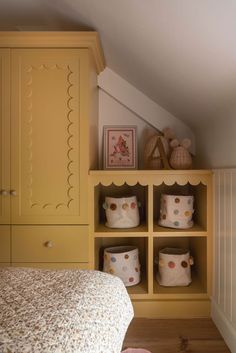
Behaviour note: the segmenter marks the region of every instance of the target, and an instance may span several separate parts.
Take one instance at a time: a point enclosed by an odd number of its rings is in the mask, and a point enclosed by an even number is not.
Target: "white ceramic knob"
[[[52,245],[52,241],[46,241],[44,245],[46,246],[44,247],[51,248],[52,248],[53,244]]]
[[[6,196],[10,193],[6,190],[4,189],[2,191],[1,189],[1,194],[2,196]]]
[[[10,194],[13,196],[16,196],[17,195],[16,190],[10,190]]]

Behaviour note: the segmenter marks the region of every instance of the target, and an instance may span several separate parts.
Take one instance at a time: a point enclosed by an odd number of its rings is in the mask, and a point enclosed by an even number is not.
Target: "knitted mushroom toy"
[[[172,168],[175,169],[190,169],[192,166],[192,158],[190,153],[188,150],[191,145],[191,140],[187,138],[185,138],[180,143],[178,139],[174,139],[170,142],[170,146],[171,146],[173,150],[172,150],[169,162]]]

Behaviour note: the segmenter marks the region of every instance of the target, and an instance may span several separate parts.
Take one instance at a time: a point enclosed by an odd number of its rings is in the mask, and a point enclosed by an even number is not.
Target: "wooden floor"
[[[138,319],[138,318],[133,320],[128,330],[124,343],[124,348],[130,347],[135,348],[143,348],[148,350],[152,353],[231,353],[211,319],[175,320]]]

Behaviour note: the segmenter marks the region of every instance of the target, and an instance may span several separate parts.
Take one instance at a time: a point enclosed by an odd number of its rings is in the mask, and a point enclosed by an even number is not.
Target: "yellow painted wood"
[[[159,226],[156,220],[153,225],[154,231],[155,234],[156,232],[158,236],[163,236],[163,237],[167,236],[170,232],[171,230],[172,235],[170,236],[176,236],[178,237],[183,235],[184,234],[186,236],[194,236],[194,237],[198,236],[202,237],[203,236],[207,236],[208,234],[206,230],[201,226],[195,223],[191,229],[185,229],[181,230],[177,229],[171,229]]]
[[[156,300],[148,301],[135,300],[133,303],[135,317],[152,318],[183,318],[181,319],[188,318],[209,318],[211,315],[211,304],[209,300],[164,300],[158,301]]]
[[[3,225],[1,226],[0,227],[0,262],[3,263],[3,262],[8,263],[11,261],[10,254],[10,226]]]
[[[59,31],[48,31],[32,32],[28,31],[14,32],[4,31],[6,32],[0,32],[0,47],[15,48],[19,47],[28,48],[32,47],[41,48],[78,48],[89,49],[91,53],[97,69],[97,75],[105,68],[105,61],[99,38],[98,33],[93,31],[65,31],[67,32]]]
[[[10,197],[9,193],[10,189],[10,49],[0,49],[0,224],[10,224]]]
[[[102,254],[104,247],[130,243],[137,246],[141,253],[141,264],[142,282],[136,286],[127,289],[135,306],[137,315],[145,317],[209,317],[210,311],[212,256],[212,171],[208,170],[168,171],[140,171],[133,171],[90,171],[89,183],[90,187],[89,198],[91,207],[90,218],[90,262],[95,269],[102,269]],[[168,246],[189,248],[195,259],[192,276],[192,283],[187,287],[180,287],[168,288],[160,286],[156,281],[155,274],[154,258],[158,253],[159,249]],[[118,197],[127,191],[131,192],[144,202],[146,207],[146,218],[142,219],[139,227],[128,229],[110,229],[105,226],[105,219],[101,212],[101,206],[106,195]],[[161,193],[178,190],[184,193],[190,193],[194,195],[196,208],[193,228],[185,230],[177,230],[158,226],[159,202]],[[179,184],[176,189],[175,183]]]
[[[0,263],[0,268],[9,267],[12,265],[9,263]]]
[[[108,237],[112,235],[115,236],[124,236],[125,233],[132,233],[133,236],[147,236],[148,234],[148,227],[146,223],[144,222],[137,227],[133,228],[121,229],[117,229],[113,228],[113,229],[106,227],[105,224],[97,224],[95,230],[95,236],[97,237],[102,236],[106,237],[107,235]]]
[[[74,226],[12,226],[12,262],[43,262],[47,263],[52,262],[54,263],[63,262],[88,262],[88,226]]]
[[[22,267],[48,269],[53,269],[57,270],[64,269],[77,269],[86,270],[90,269],[90,267],[88,263],[39,263],[20,263],[14,262],[13,264],[12,262],[12,267]]]
[[[12,82],[13,80],[11,105],[12,117],[12,128],[11,151],[12,155],[11,172],[11,181],[12,189],[16,190],[16,196],[12,197],[12,223],[17,224],[88,224],[87,177],[89,166],[89,125],[87,119],[89,115],[89,67],[90,55],[87,49],[12,49]]]
[[[1,135],[0,188],[15,191],[10,195],[0,196],[0,224],[33,224],[37,225],[68,224],[88,224],[88,169],[97,169],[98,157],[98,99],[97,76],[105,67],[104,57],[97,32],[0,32],[0,131]],[[83,240],[82,250],[67,255],[52,251],[53,255],[47,261],[66,262],[88,261],[88,231]],[[34,258],[33,244],[22,250],[23,256],[19,261],[36,261],[38,255],[41,261],[46,261],[45,254],[36,249]],[[59,237],[60,246],[70,239],[70,247],[77,247],[78,238],[75,242],[69,232],[69,238],[63,240]],[[39,238],[30,237],[31,243]],[[37,230],[43,234],[45,227]],[[31,227],[32,234],[36,228]],[[20,240],[24,243],[24,237]]]

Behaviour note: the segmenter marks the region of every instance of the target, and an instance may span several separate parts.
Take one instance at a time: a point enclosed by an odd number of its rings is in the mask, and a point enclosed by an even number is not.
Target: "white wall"
[[[229,347],[232,353],[236,353],[236,217],[236,148],[236,110],[222,112],[215,116],[215,120],[206,120],[196,132],[197,142],[197,155],[199,167],[218,168],[214,170],[214,205],[215,209],[214,216],[214,276],[212,306],[212,317]]]
[[[106,68],[98,77],[99,95],[99,157],[100,162],[98,166],[102,167],[103,125],[133,125],[137,126],[138,136],[138,149],[139,169],[143,169],[142,157],[143,149],[147,136],[147,132],[148,128],[150,137],[150,128],[153,131],[161,131],[166,127],[172,128],[175,133],[177,138],[182,139],[186,137],[190,138],[192,142],[191,151],[195,155],[195,135],[191,129],[183,122],[178,119],[166,110],[150,99],[140,91],[110,69]]]
[[[236,109],[230,113],[222,114],[222,116],[209,121],[206,119],[204,124],[199,129],[195,131],[197,140],[197,150],[196,154],[198,162],[199,167],[221,168],[236,167]]]
[[[103,127],[106,125],[133,125],[137,126],[138,153],[139,170],[143,168],[142,157],[146,130],[150,129],[150,130],[154,132],[158,130],[155,130],[143,120],[138,117],[132,111],[128,109],[105,92],[100,89],[99,92],[99,153],[99,166],[102,170],[103,150]]]

